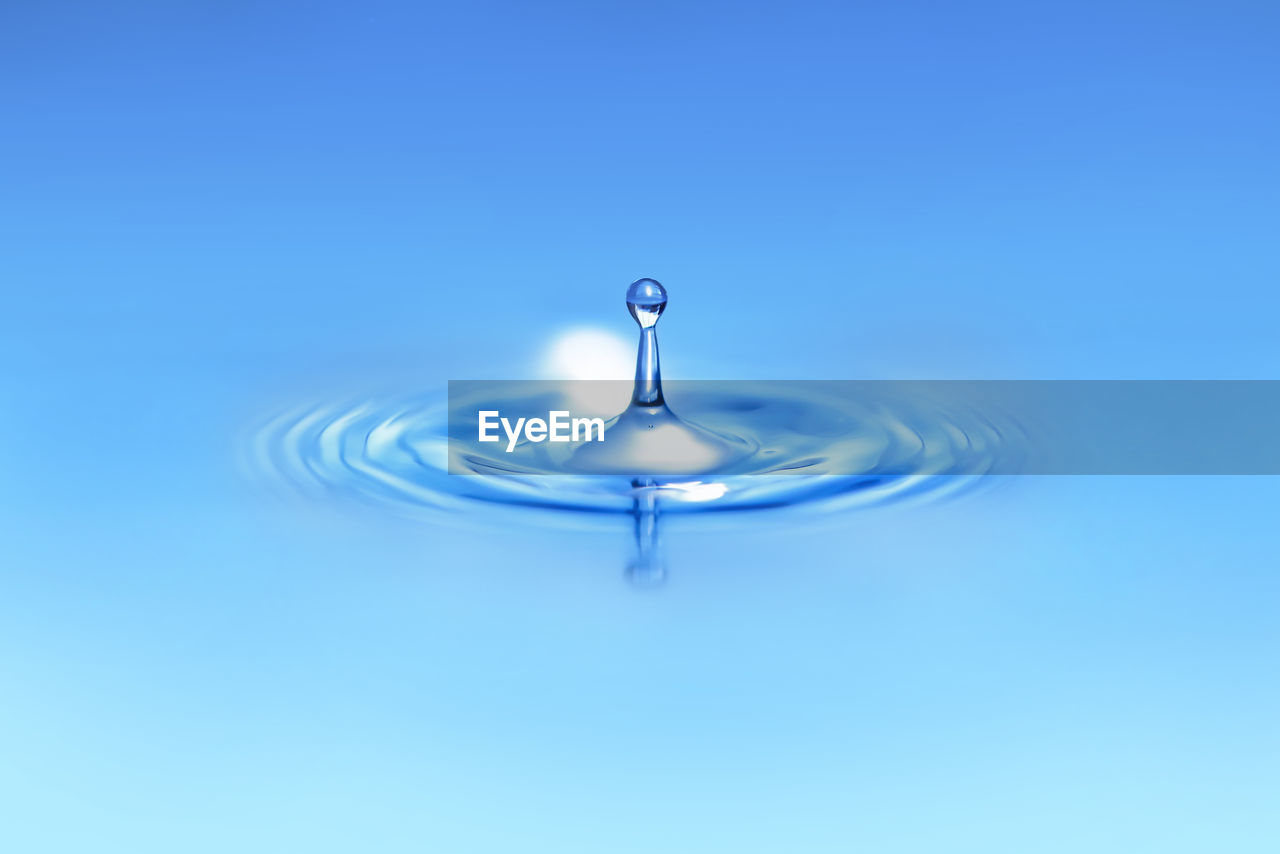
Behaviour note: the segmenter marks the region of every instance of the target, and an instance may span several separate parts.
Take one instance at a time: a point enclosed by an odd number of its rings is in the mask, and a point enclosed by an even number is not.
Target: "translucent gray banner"
[[[633,404],[630,381],[453,381],[449,383],[448,430],[449,472],[454,474],[690,476],[709,475],[1107,474],[1112,475],[1230,474],[1280,474],[1280,381],[667,381],[661,402],[653,405]]]

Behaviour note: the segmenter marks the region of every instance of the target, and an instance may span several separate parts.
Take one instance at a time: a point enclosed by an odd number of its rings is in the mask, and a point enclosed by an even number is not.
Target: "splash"
[[[257,433],[253,449],[257,465],[290,480],[408,510],[431,513],[467,511],[473,518],[542,511],[542,517],[604,518],[619,514],[633,517],[637,550],[628,575],[647,584],[666,575],[657,522],[662,515],[768,510],[772,516],[787,508],[844,510],[952,494],[966,487],[997,457],[1004,429],[978,411],[927,405],[910,398],[847,399],[818,383],[798,383],[784,392],[778,384],[706,383],[662,384],[656,327],[668,304],[667,290],[653,279],[640,279],[628,288],[625,302],[640,331],[630,404],[608,421],[605,442],[559,446],[522,442],[508,454],[502,445],[451,447],[451,420],[465,417],[472,432],[476,410],[525,408],[546,412],[574,393],[564,385],[484,383],[441,400],[438,395],[375,398],[307,407],[278,416]]]

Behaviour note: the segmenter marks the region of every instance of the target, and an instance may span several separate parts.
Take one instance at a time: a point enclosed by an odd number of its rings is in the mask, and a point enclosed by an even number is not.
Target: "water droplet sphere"
[[[641,278],[629,286],[626,296],[628,309],[642,329],[653,327],[664,310],[668,299],[666,290],[658,281],[648,278]]]

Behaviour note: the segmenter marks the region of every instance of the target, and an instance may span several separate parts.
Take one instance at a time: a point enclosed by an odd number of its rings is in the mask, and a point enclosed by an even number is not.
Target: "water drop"
[[[642,278],[633,283],[627,290],[626,301],[629,311],[641,329],[632,404],[643,406],[661,406],[664,402],[661,386],[659,358],[656,334],[656,323],[665,309],[668,299],[666,289],[654,279]]]
[[[630,405],[606,428],[606,441],[598,444],[588,444],[575,452],[570,468],[580,473],[643,474],[653,475],[679,473],[716,472],[749,455],[754,449],[753,443],[736,437],[725,436],[679,417],[667,406],[662,389],[656,329],[656,325],[668,302],[667,290],[657,280],[642,278],[630,285],[625,296],[628,309],[640,328],[634,387]]]
[[[642,278],[631,284],[627,290],[626,301],[630,312],[642,328],[653,327],[665,309],[668,299],[666,289],[654,279]]]

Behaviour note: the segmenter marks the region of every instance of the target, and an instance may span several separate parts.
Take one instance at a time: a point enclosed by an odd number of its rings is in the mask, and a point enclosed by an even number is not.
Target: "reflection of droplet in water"
[[[656,483],[651,477],[632,481],[636,491],[633,512],[634,516],[635,558],[627,567],[627,580],[639,587],[654,587],[662,584],[666,577],[666,567],[661,548],[658,520],[658,492]]]

